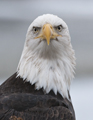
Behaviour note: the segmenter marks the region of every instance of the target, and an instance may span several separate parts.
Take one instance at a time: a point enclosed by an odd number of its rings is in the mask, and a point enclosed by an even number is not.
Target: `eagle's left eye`
[[[56,27],[56,30],[60,32],[62,31],[62,25],[60,25]]]
[[[33,29],[32,29],[34,33],[40,32],[38,31],[42,28],[38,27],[33,27]]]

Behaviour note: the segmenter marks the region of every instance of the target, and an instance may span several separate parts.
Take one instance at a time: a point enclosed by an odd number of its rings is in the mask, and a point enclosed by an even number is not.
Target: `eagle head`
[[[24,47],[20,61],[18,66],[17,71],[18,76],[19,76],[28,82],[28,81],[33,85],[34,83],[36,88],[38,91],[41,87],[46,93],[46,94],[50,92],[50,90],[53,90],[56,95],[58,91],[63,97],[69,98],[68,97],[68,92],[70,88],[70,83],[74,76],[75,60],[75,56],[74,51],[72,48],[70,36],[67,24],[60,18],[57,16],[50,14],[45,14],[43,15],[38,17],[33,21],[29,27],[27,32],[26,39]]]

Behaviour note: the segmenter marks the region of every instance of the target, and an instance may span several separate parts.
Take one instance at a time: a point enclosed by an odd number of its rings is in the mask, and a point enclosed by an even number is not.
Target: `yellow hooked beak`
[[[35,39],[40,38],[43,40],[46,39],[47,41],[48,46],[50,42],[50,39],[53,39],[57,37],[58,36],[62,36],[60,35],[55,32],[54,32],[53,28],[51,24],[45,24],[45,26],[44,24],[41,32],[39,36],[35,37]]]

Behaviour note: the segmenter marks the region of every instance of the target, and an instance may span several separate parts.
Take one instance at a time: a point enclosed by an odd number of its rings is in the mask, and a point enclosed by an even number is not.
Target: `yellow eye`
[[[40,32],[38,31],[42,28],[38,27],[33,27],[33,32],[35,33]]]
[[[56,30],[60,32],[62,31],[62,25],[60,25],[56,27]]]

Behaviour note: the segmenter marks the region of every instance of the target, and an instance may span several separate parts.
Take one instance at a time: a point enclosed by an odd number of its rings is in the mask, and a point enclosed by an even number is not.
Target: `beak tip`
[[[49,42],[47,42],[47,43],[49,47]]]

